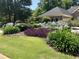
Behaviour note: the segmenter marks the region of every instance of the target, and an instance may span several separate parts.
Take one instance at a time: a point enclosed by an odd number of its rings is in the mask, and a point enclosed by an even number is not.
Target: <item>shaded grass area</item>
[[[0,34],[0,53],[1,53],[11,58],[12,59],[76,59],[76,57],[70,56],[57,52],[48,46],[44,40],[43,39],[43,38],[34,37],[20,36],[1,36]]]

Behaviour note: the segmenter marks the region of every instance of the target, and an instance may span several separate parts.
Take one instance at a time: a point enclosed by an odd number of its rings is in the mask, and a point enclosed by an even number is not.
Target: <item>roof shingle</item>
[[[74,13],[75,11],[79,9],[79,6],[72,6],[71,8],[67,10],[70,14]]]
[[[61,16],[72,17],[68,11],[64,9],[57,7],[54,8],[43,14],[38,17],[50,16],[49,17],[57,16]]]

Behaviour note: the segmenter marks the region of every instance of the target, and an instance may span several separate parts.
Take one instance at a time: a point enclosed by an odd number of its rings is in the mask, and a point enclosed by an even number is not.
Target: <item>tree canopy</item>
[[[28,18],[29,14],[31,14],[31,10],[25,6],[30,6],[31,5],[31,0],[0,0],[0,15],[1,17],[5,17],[9,19],[9,21],[12,21],[13,20],[16,21],[20,17],[20,15],[25,15],[28,14],[27,16]],[[24,16],[21,16],[22,18],[21,19],[25,19],[25,17]],[[28,13],[26,11],[28,11]],[[24,12],[26,12],[26,14]],[[28,13],[30,13],[28,14]],[[13,19],[12,18],[13,17]],[[26,9],[27,9],[27,10]],[[26,11],[25,11],[26,10]],[[18,16],[19,16],[19,17]]]
[[[38,15],[37,16],[53,8],[59,6],[57,7],[61,7],[65,9],[66,9],[70,8],[73,4],[73,0],[40,0],[40,3],[38,3],[38,7],[35,12],[34,15]]]

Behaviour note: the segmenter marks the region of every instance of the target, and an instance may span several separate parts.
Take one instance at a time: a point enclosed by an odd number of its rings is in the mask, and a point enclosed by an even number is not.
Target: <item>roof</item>
[[[79,6],[72,6],[71,8],[67,10],[70,14],[72,14],[79,9]]]
[[[40,17],[49,16],[47,17],[59,16],[72,17],[68,11],[64,9],[57,7],[54,8],[43,14],[38,17]]]

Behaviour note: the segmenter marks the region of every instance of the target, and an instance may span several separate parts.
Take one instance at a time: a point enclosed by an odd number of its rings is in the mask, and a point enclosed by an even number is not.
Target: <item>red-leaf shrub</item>
[[[24,31],[24,34],[29,36],[33,36],[42,37],[47,37],[48,34],[51,30],[47,28],[40,28],[36,29],[32,28],[30,29],[28,29]]]

